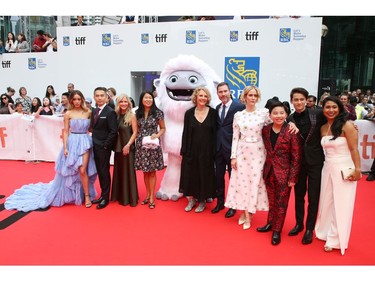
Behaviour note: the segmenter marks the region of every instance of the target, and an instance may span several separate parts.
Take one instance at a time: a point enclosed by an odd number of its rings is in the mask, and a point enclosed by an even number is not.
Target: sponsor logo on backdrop
[[[28,58],[28,69],[33,70],[37,69],[36,68],[36,58]]]
[[[144,44],[149,44],[149,37],[150,39],[149,33],[142,33],[141,36],[141,43]]]
[[[210,38],[204,31],[200,31],[199,33],[198,31],[198,42],[207,42],[211,39]]]
[[[279,38],[279,42],[285,43],[290,42],[291,38],[291,28],[280,28]]]
[[[120,38],[120,35],[116,34],[114,34],[113,37],[113,44],[116,45],[122,45],[124,40]]]
[[[44,59],[39,59],[37,60],[38,66],[38,68],[44,68],[48,65],[42,60]]]
[[[102,46],[106,47],[111,46],[111,34],[109,33],[105,33],[107,34],[102,34]]]
[[[230,31],[230,42],[237,42],[239,38],[239,34],[237,30],[235,31]]]
[[[63,36],[63,46],[70,46],[70,37],[68,36]]]
[[[47,63],[44,62],[43,59],[29,58],[28,59],[28,69],[33,70],[37,69],[38,68],[43,68],[47,67]]]
[[[86,43],[86,37],[75,37],[75,44],[78,45],[85,45]]]
[[[156,34],[155,37],[155,42],[158,43],[165,43],[167,40],[167,34]]]
[[[259,31],[246,31],[245,34],[245,40],[248,41],[257,41],[259,36]]]
[[[187,30],[186,33],[186,44],[195,44],[196,42],[196,30]]]
[[[295,29],[297,30],[293,30],[293,40],[304,40],[306,37],[306,35],[302,33],[300,29]]]
[[[243,89],[247,86],[259,86],[259,81],[260,57],[225,57],[225,68],[224,73],[225,81],[230,85],[231,93],[237,100],[242,93]]]
[[[11,61],[9,60],[7,61],[2,61],[2,68],[10,68],[11,66]]]

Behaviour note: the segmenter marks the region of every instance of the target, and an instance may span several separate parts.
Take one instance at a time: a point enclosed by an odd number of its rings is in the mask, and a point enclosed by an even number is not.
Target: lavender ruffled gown
[[[51,206],[61,206],[65,204],[72,204],[81,205],[84,200],[84,193],[79,172],[79,168],[82,164],[82,155],[89,150],[89,158],[87,170],[89,178],[89,193],[91,199],[95,198],[97,194],[94,185],[97,175],[93,154],[93,148],[92,138],[87,133],[90,123],[90,119],[70,119],[70,128],[71,132],[68,137],[67,146],[69,153],[65,158],[63,148],[60,152],[55,164],[55,177],[50,183],[44,183],[28,184],[23,186],[6,199],[5,208],[9,210],[15,209],[25,212]]]

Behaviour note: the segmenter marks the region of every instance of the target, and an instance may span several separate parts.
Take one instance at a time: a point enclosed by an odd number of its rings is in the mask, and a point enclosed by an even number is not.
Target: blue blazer
[[[231,153],[232,142],[233,132],[233,122],[234,114],[239,111],[241,111],[245,109],[245,105],[233,100],[231,105],[228,110],[225,118],[223,122],[221,122],[221,119],[218,113],[217,116],[217,151],[222,150],[227,153]],[[215,107],[219,113],[219,111],[221,104],[221,103]]]

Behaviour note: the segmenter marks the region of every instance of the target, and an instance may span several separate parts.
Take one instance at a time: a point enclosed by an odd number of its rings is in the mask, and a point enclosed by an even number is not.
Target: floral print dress
[[[158,133],[158,128],[159,120],[164,120],[164,113],[160,110],[156,110],[156,116],[148,115],[147,119],[143,118],[137,119],[138,125],[138,133],[136,139],[135,162],[135,169],[140,170],[146,172],[151,172],[160,170],[164,169],[163,155],[161,146],[156,147],[158,148],[152,149],[143,147],[142,144],[143,137],[150,136],[155,133]]]

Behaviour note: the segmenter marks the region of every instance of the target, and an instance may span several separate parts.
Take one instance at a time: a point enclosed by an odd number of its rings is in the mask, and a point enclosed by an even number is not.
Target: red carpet
[[[266,212],[259,212],[253,217],[251,229],[244,231],[237,223],[239,214],[229,220],[224,217],[225,211],[212,215],[210,211],[216,204],[211,202],[203,213],[185,212],[186,199],[182,198],[177,202],[156,200],[156,209],[150,210],[147,206],[125,207],[113,202],[103,210],[93,208],[87,209],[82,206],[68,205],[58,208],[54,207],[44,212],[32,212],[8,227],[0,231],[0,265],[191,265],[330,265],[375,265],[375,245],[374,240],[375,226],[373,222],[375,215],[374,201],[375,197],[375,186],[373,182],[366,182],[365,175],[358,185],[353,224],[349,247],[344,256],[337,251],[328,254],[323,251],[324,242],[315,239],[311,245],[301,245],[302,233],[295,237],[290,237],[286,234],[294,225],[294,197],[291,198],[280,246],[271,246],[271,233],[258,233],[255,228],[266,223]],[[54,177],[54,163],[27,164],[23,161],[4,161],[0,162],[1,178],[0,194],[8,196],[17,188],[24,184],[41,181],[46,183]],[[139,192],[142,200],[145,196],[142,173],[138,173]],[[1,210],[0,221],[5,219],[16,211]],[[157,175],[159,184],[162,177],[163,171]],[[0,199],[0,203],[4,203],[5,199]]]

